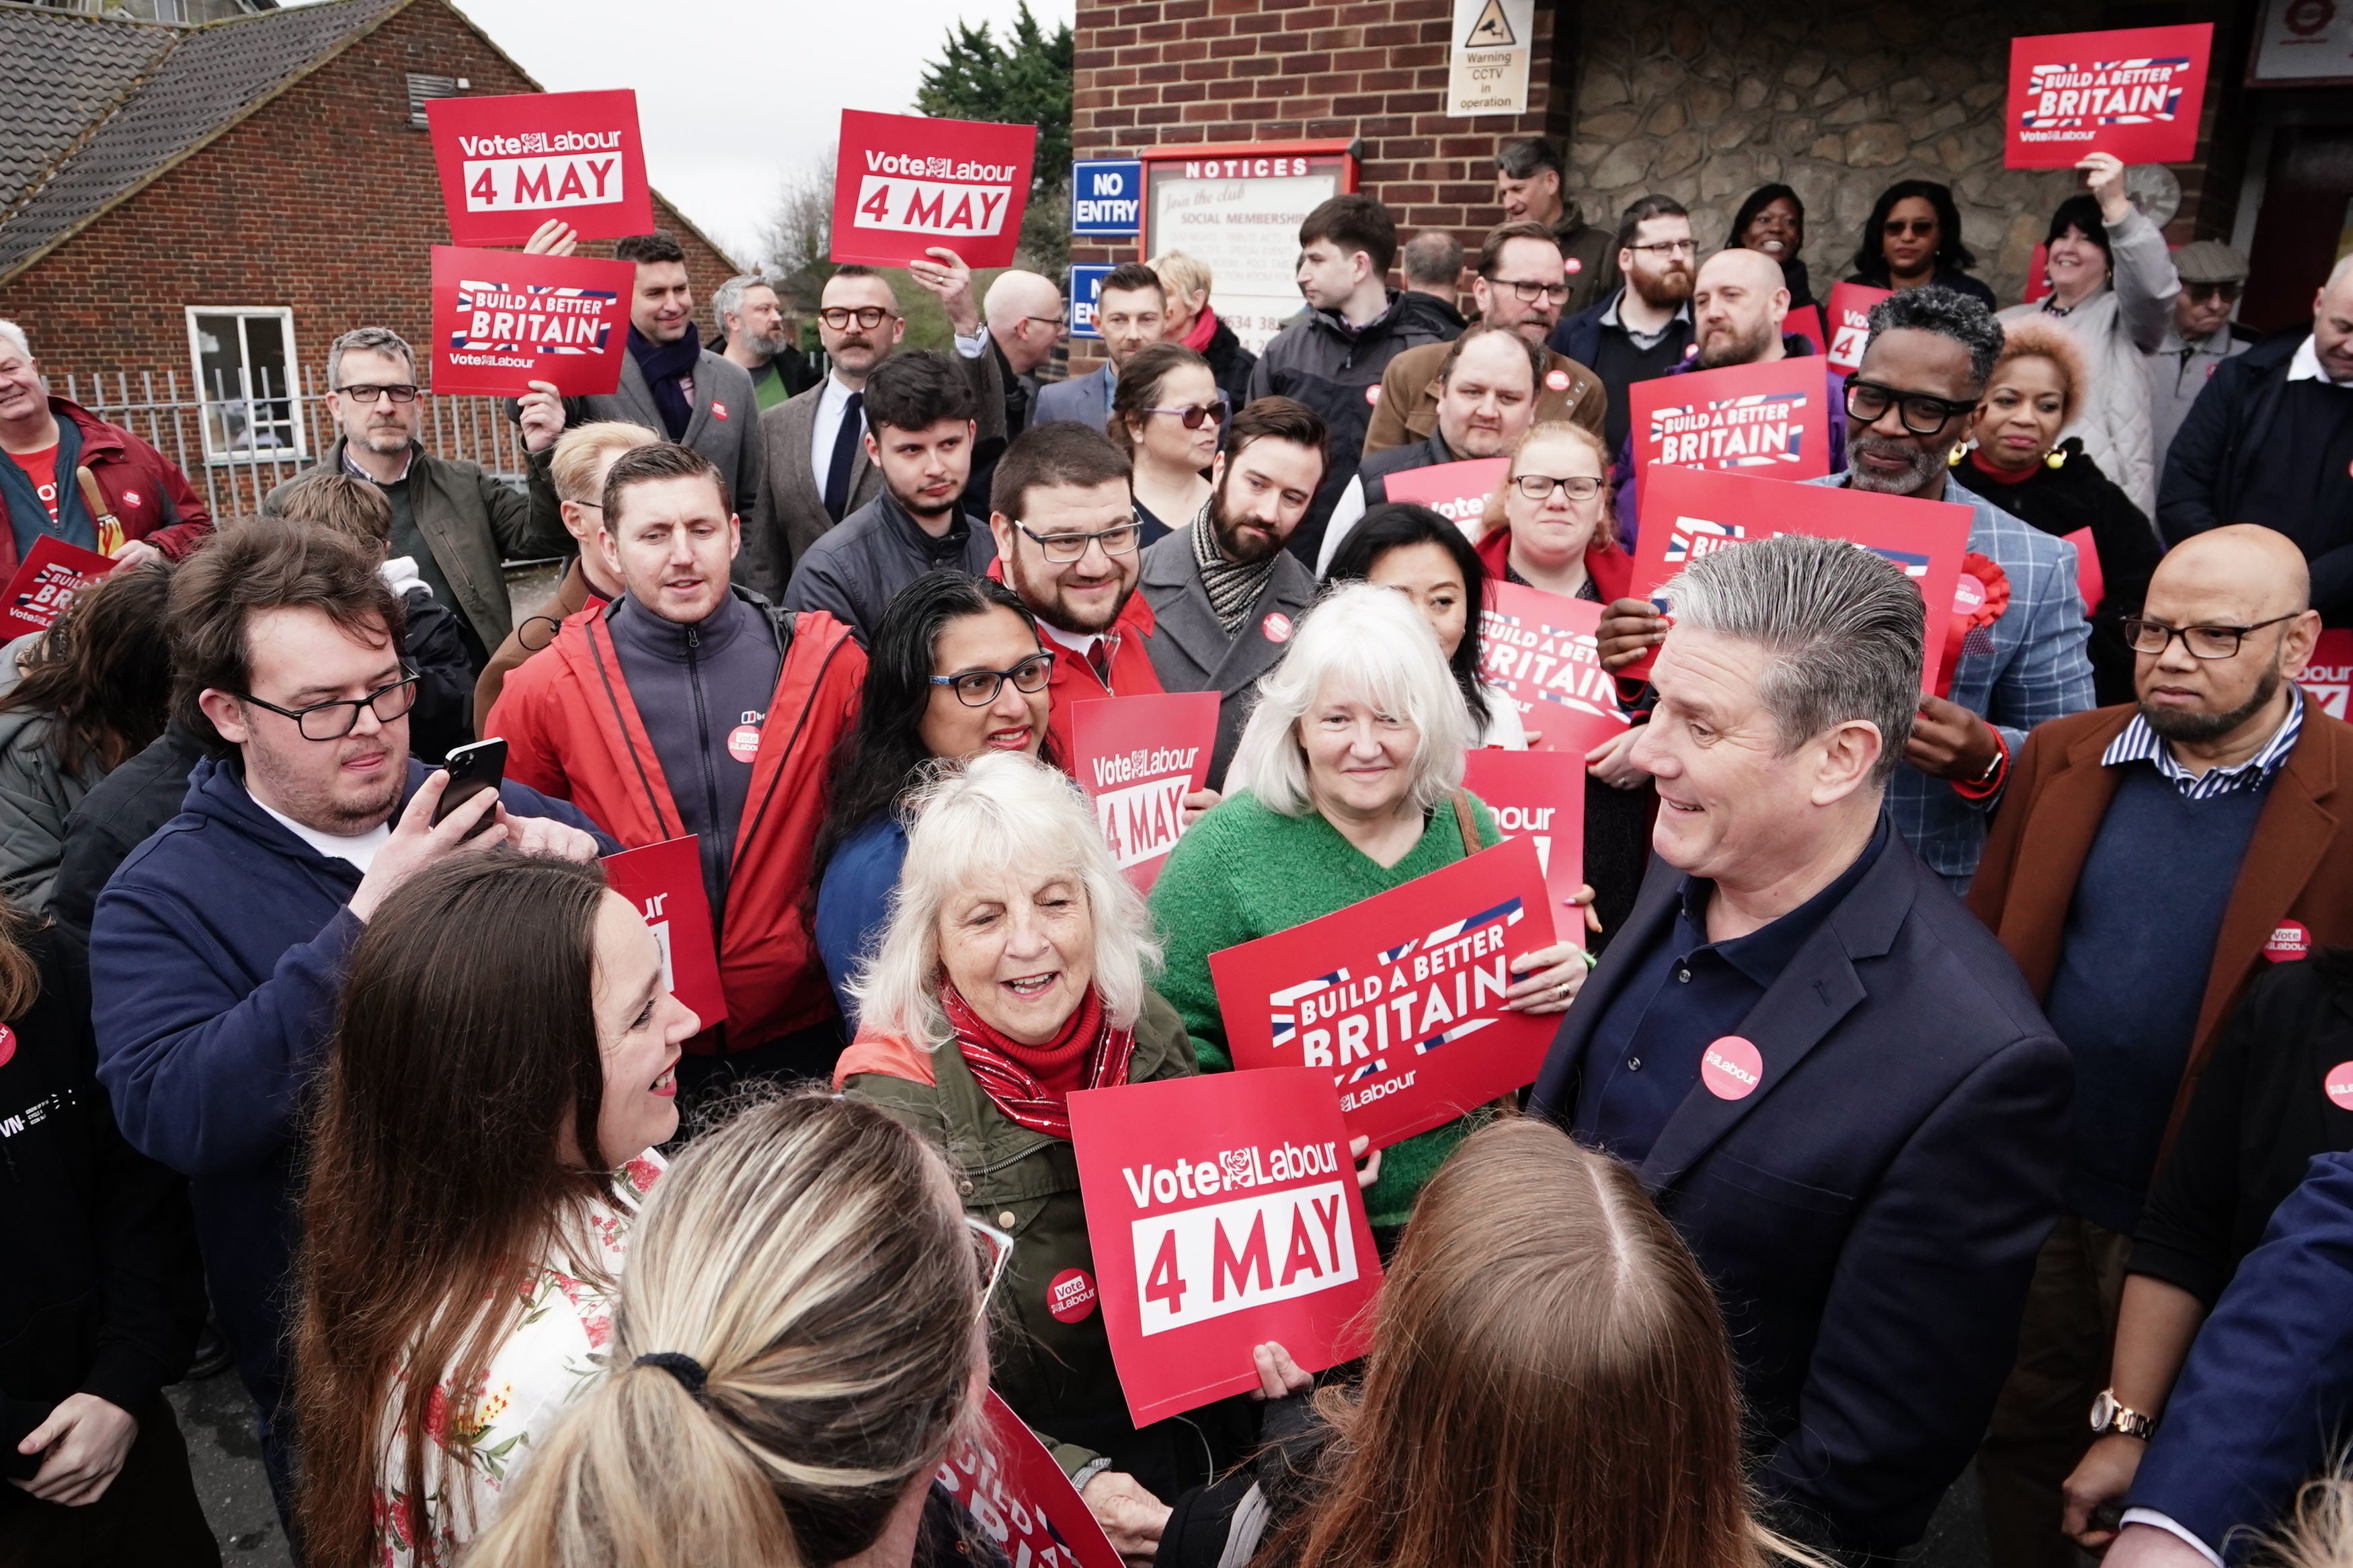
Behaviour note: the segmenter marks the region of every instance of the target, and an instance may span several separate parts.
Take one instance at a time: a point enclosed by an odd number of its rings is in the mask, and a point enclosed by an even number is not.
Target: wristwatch
[[[2147,1441],[2152,1437],[2158,1425],[2157,1418],[2135,1410],[2118,1402],[2111,1388],[2101,1392],[2094,1399],[2090,1415],[2090,1427],[2095,1436],[2122,1435]]]

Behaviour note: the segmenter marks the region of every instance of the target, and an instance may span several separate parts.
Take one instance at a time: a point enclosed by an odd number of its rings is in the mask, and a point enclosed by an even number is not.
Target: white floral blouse
[[[445,1378],[427,1405],[427,1436],[445,1447],[453,1433],[471,1438],[466,1459],[453,1476],[441,1469],[428,1447],[425,1459],[434,1485],[425,1502],[437,1563],[452,1565],[464,1547],[496,1518],[502,1495],[571,1398],[606,1369],[605,1352],[612,1332],[610,1291],[592,1280],[617,1281],[625,1261],[628,1235],[643,1198],[667,1167],[662,1156],[650,1149],[618,1172],[617,1203],[593,1202],[586,1212],[585,1239],[594,1249],[593,1268],[562,1254],[519,1287],[524,1307],[521,1319],[493,1355],[486,1374],[470,1388],[461,1389]],[[417,1559],[406,1518],[406,1495],[396,1485],[406,1429],[398,1415],[406,1373],[393,1384],[387,1404],[375,1502],[379,1568],[406,1568]],[[452,1480],[465,1490],[462,1499],[449,1495]]]

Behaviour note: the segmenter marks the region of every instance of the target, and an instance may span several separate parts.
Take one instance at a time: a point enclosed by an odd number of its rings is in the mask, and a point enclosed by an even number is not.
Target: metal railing
[[[320,460],[340,433],[328,398],[308,395],[299,382],[290,389],[276,386],[266,369],[257,388],[250,374],[240,371],[233,386],[227,372],[216,372],[211,396],[201,395],[198,384],[165,371],[160,387],[153,372],[64,376],[63,395],[111,423],[132,429],[181,468],[217,521],[257,511],[268,491]],[[504,399],[478,396],[433,396],[428,391],[418,399],[418,438],[427,450],[441,457],[472,461],[501,477],[520,484],[527,469],[519,430],[506,416]]]

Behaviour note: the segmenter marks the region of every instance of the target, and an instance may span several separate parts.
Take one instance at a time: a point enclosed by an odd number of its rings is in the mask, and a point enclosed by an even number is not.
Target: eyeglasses
[[[1932,217],[1906,220],[1891,219],[1884,222],[1882,228],[1887,237],[1903,237],[1906,236],[1924,237],[1936,233],[1939,221]]]
[[[1006,670],[973,669],[948,676],[933,676],[926,679],[931,686],[952,688],[960,702],[968,707],[982,708],[995,701],[1004,683],[1009,679],[1018,691],[1031,695],[1046,689],[1050,681],[1054,658],[1051,651],[1043,650]]]
[[[2244,626],[2199,626],[2177,629],[2158,621],[2129,616],[2120,623],[2123,636],[2134,653],[2163,657],[2176,637],[2180,638],[2192,658],[2202,660],[2224,659],[2237,656],[2246,634],[2297,618],[2300,611]]]
[[[1540,503],[1548,500],[1556,489],[1562,490],[1573,502],[1588,500],[1598,494],[1603,482],[1601,479],[1588,476],[1554,477],[1530,473],[1514,476],[1511,482],[1524,498]]]
[[[1018,521],[1014,526],[1040,547],[1048,563],[1072,563],[1083,558],[1090,543],[1099,543],[1106,557],[1131,554],[1138,546],[1142,531],[1142,524],[1133,520],[1125,523],[1092,532],[1040,535]]]
[[[341,700],[316,704],[301,710],[289,710],[245,693],[238,693],[239,700],[296,721],[302,738],[315,742],[337,741],[350,734],[356,726],[360,709],[368,708],[382,723],[404,717],[413,706],[417,675],[404,666],[404,679],[379,688],[359,700]]]
[[[406,404],[416,400],[420,390],[417,385],[406,384],[353,384],[336,389],[361,405],[374,405],[381,395],[389,396],[395,404]]]
[[[1893,406],[1897,407],[1904,428],[1913,435],[1932,436],[1944,428],[1953,418],[1971,412],[1978,405],[1976,400],[1953,400],[1925,394],[1900,391],[1852,374],[1846,379],[1844,400],[1848,417],[1867,426],[1874,424]]]
[[[2184,283],[2184,291],[2193,301],[2201,303],[2219,299],[2223,301],[2233,302],[2239,299],[2242,288],[2240,281],[2215,283]]]
[[[859,328],[868,331],[877,327],[892,313],[885,308],[877,307],[848,308],[836,307],[822,309],[817,313],[825,325],[837,331],[847,330],[854,321]]]
[[[1492,288],[1510,289],[1516,300],[1523,303],[1533,303],[1542,298],[1556,305],[1564,304],[1569,296],[1569,289],[1566,284],[1548,285],[1534,281],[1496,279],[1488,279]]]
[[[1637,252],[1647,253],[1664,258],[1679,255],[1695,255],[1696,242],[1687,238],[1630,246],[1626,247]]]
[[[981,1271],[982,1284],[976,1321],[986,1316],[989,1302],[1010,1261],[1017,1242],[1011,1235],[966,1214],[964,1218],[974,1237],[976,1258]]]
[[[1189,430],[1198,430],[1207,422],[1222,424],[1229,417],[1230,410],[1227,400],[1220,398],[1208,405],[1176,407],[1150,407],[1140,411],[1145,414],[1169,415],[1179,418],[1184,427]]]
[[[1059,316],[1050,317],[1031,315],[1024,317],[1023,320],[1048,325],[1059,331],[1066,325],[1064,319]]]

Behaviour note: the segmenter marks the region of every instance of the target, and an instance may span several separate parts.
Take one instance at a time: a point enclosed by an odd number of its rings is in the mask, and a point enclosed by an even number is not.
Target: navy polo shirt
[[[1637,1164],[1645,1159],[1672,1116],[1698,1082],[1702,1054],[1708,1044],[1735,1034],[1821,921],[1852,891],[1885,847],[1893,830],[1883,814],[1869,843],[1848,869],[1806,902],[1747,935],[1718,942],[1707,941],[1705,917],[1714,882],[1686,876],[1681,884],[1677,919],[1631,965],[1632,971],[1594,1031],[1584,1065],[1573,1129],[1580,1140]]]

